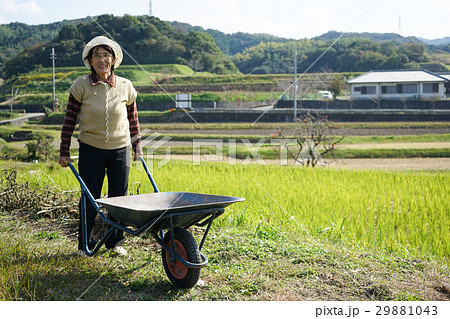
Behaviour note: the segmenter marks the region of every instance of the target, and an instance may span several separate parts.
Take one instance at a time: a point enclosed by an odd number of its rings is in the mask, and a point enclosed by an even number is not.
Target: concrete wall
[[[349,110],[368,110],[372,109],[401,110],[450,110],[450,100],[439,100],[435,101],[431,99],[427,100],[352,100],[336,100],[330,101],[326,100],[322,101],[316,100],[298,100],[297,105],[298,109],[319,110],[319,109],[330,110],[334,109]],[[215,106],[213,102],[197,102],[193,101],[192,104],[193,109],[203,109],[214,110],[214,106],[218,110],[222,109],[231,110],[246,110],[264,106],[271,106],[274,101],[261,101],[257,102],[251,101],[239,102],[216,102]],[[176,107],[175,102],[157,102],[149,103],[148,102],[138,104],[138,110],[143,111],[167,111]],[[42,104],[30,105],[15,104],[14,109],[22,109],[29,113],[42,112]],[[293,100],[279,100],[273,108],[280,109],[293,109]],[[9,106],[5,106],[5,108],[0,110],[5,111],[9,111]],[[49,107],[52,105],[46,105]]]
[[[212,109],[210,110],[218,109],[232,109],[236,110],[243,109],[249,109],[262,106],[271,105],[271,101],[257,101],[259,102],[251,101],[229,102],[204,102],[192,101],[192,109]],[[153,102],[151,103],[147,102],[138,103],[138,109],[141,111],[165,111],[176,108],[175,102]]]
[[[348,101],[335,100],[337,101],[299,101],[297,112],[299,117],[307,112],[316,112],[323,115],[327,115],[331,121],[342,122],[396,121],[450,121],[450,101],[436,101],[434,104],[430,102],[414,100],[405,102],[399,101],[382,101],[378,103],[371,101],[354,101],[350,106]],[[235,104],[220,105],[224,108],[215,110],[208,107],[199,108],[200,104],[193,104],[193,109],[189,111],[177,110],[163,116],[140,116],[140,122],[145,123],[153,123],[180,122],[195,123],[194,120],[199,123],[218,122],[292,122],[294,116],[293,101],[279,101],[276,107],[267,111],[250,109],[237,109]],[[154,103],[146,105],[138,105],[138,110],[168,110],[174,108],[174,104]],[[43,105],[15,105],[14,109],[25,109],[27,113],[40,112]],[[226,106],[233,109],[225,109]]]
[[[185,111],[179,110],[162,117],[140,117],[140,123],[163,123],[167,122],[200,123],[240,122],[252,123],[257,122],[294,122],[294,111],[285,109],[274,109],[269,111],[243,110],[239,110],[193,111]],[[374,122],[381,121],[385,122],[400,121],[414,122],[417,121],[450,121],[450,111],[390,111],[386,110],[382,111],[375,111],[355,110],[351,111],[333,110],[319,110],[315,112],[312,111],[313,114],[327,116],[329,120],[337,122]],[[296,114],[300,117],[308,112],[307,110],[299,110]]]
[[[315,101],[309,100],[297,101],[297,108],[314,109],[333,109],[356,110],[380,109],[419,110],[417,109],[426,110],[431,110],[435,109],[440,110],[450,110],[450,100],[436,100],[431,99],[427,100],[352,100]],[[276,104],[276,108],[293,108],[294,101],[280,101]]]

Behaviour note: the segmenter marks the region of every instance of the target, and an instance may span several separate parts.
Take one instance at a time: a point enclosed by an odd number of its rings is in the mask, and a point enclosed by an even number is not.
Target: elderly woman
[[[136,106],[137,93],[130,81],[114,74],[114,70],[119,66],[122,61],[123,55],[120,46],[115,42],[103,36],[98,36],[85,45],[82,55],[83,62],[92,72],[88,75],[77,78],[69,89],[70,93],[63,125],[61,136],[59,164],[65,168],[70,160],[70,151],[71,137],[79,117],[79,173],[95,199],[100,198],[105,172],[108,180],[108,197],[127,195],[128,188],[128,179],[130,164],[130,144],[132,144],[135,160],[142,155],[140,132]],[[126,255],[126,250],[121,246],[124,238],[122,231],[116,230],[105,243],[106,248],[112,249],[121,255]],[[91,236],[96,214],[92,205],[88,200],[86,209],[87,229],[90,248],[94,245]],[[78,249],[83,252],[81,219],[78,237]]]

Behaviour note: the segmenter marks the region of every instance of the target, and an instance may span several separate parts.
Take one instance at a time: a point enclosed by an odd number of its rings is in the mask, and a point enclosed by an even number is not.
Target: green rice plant
[[[193,191],[245,197],[248,201],[231,206],[223,217],[223,224],[235,225],[235,218],[245,209],[245,227],[258,227],[261,221],[290,233],[305,232],[314,235],[332,237],[333,239],[354,241],[361,245],[384,249],[411,255],[431,255],[448,258],[450,249],[448,214],[450,210],[448,187],[450,172],[419,172],[361,171],[326,169],[308,169],[292,166],[229,165],[222,163],[204,163],[194,166],[187,162],[178,162],[172,161],[162,167],[154,166],[154,176],[162,191]],[[145,177],[139,177],[140,167],[132,171],[132,177],[142,181],[142,193],[151,191]]]
[[[294,236],[298,234],[306,234],[313,237],[351,243],[361,247],[372,248],[408,256],[425,256],[448,259],[450,254],[450,222],[448,218],[450,210],[450,172],[354,170],[320,168],[314,169],[295,166],[267,165],[244,165],[215,162],[203,162],[196,164],[188,161],[164,160],[147,161],[160,191],[184,191],[243,197],[247,201],[231,205],[214,226],[253,229],[256,236]],[[33,185],[54,185],[67,190],[80,189],[70,170],[53,166],[31,165],[19,177]],[[130,174],[130,182],[139,184],[140,193],[154,192],[140,162],[134,162]]]

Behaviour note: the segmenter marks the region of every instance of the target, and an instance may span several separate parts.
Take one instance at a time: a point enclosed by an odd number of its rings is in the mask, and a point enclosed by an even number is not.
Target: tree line
[[[429,61],[426,51],[426,47],[422,44],[416,43],[406,43],[398,45],[392,42],[379,42],[358,38],[346,38],[336,42],[332,41],[312,40],[305,39],[286,43],[263,43],[247,49],[233,57],[234,62],[241,72],[246,73],[264,74],[277,73],[293,73],[295,52],[297,52],[298,73],[309,72],[313,73],[322,72],[363,72],[378,69],[409,69],[420,68],[421,64]]]
[[[83,46],[94,37],[100,35],[111,36],[124,48],[124,64],[171,64],[175,63],[191,65],[195,71],[204,71],[219,74],[238,73],[237,69],[231,60],[216,45],[213,38],[208,33],[192,31],[187,33],[176,29],[166,22],[154,17],[126,15],[122,17],[115,17],[111,15],[103,15],[96,18],[96,21],[82,22],[78,24],[64,24],[56,37],[46,42],[36,42],[18,53],[12,58],[4,61],[1,71],[3,77],[8,77],[31,71],[37,67],[47,67],[51,65],[50,54],[52,47],[57,53],[57,65],[62,67],[67,66],[82,66],[81,53]],[[107,34],[102,30],[107,30]]]
[[[195,72],[200,71],[222,74],[244,73],[249,74],[285,74],[294,72],[294,56],[297,51],[297,72],[363,72],[375,69],[403,69],[420,68],[422,64],[428,62],[430,52],[450,56],[450,45],[428,46],[414,38],[403,38],[398,35],[386,34],[350,34],[334,43],[338,33],[333,31],[316,38],[296,40],[281,38],[266,34],[252,34],[242,33],[226,34],[216,30],[204,29],[177,22],[169,23],[154,17],[126,15],[122,17],[103,15],[96,18],[96,23],[88,18],[35,26],[16,23],[0,26],[0,77],[9,77],[30,71],[38,67],[47,67],[51,65],[50,54],[51,48],[57,49],[57,66],[81,66],[81,49],[90,39],[98,35],[107,35],[99,28],[99,24],[125,49],[124,64],[168,64],[175,63],[189,65]]]

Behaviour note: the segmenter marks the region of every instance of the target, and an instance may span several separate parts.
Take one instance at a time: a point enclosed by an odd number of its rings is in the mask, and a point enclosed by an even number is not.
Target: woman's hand
[[[58,162],[61,167],[67,167],[67,165],[71,160],[70,161],[70,156],[60,156]]]
[[[143,157],[143,153],[142,152],[138,152],[134,154],[134,161],[140,160],[138,159],[141,157]]]

